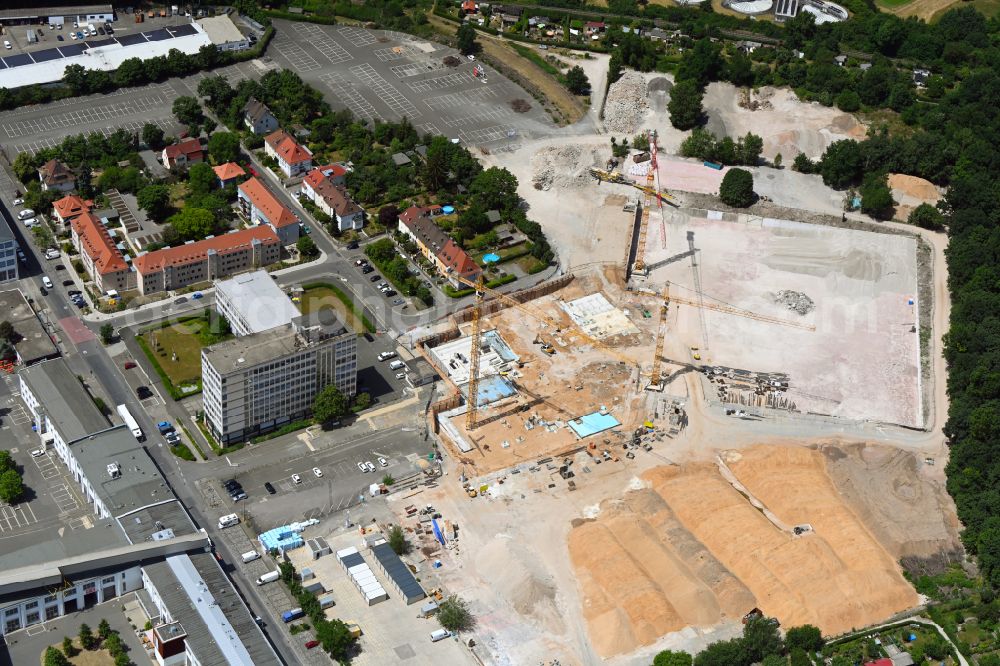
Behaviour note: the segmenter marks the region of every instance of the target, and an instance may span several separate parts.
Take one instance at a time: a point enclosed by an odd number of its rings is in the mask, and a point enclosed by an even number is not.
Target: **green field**
[[[301,301],[297,305],[304,314],[308,314],[325,309],[331,309],[338,313],[345,324],[358,334],[375,331],[375,326],[354,303],[350,296],[334,285],[327,283],[312,283],[303,285],[304,290]]]
[[[983,14],[988,18],[996,17],[1000,11],[1000,0],[971,0],[967,2],[961,2],[960,5],[962,7],[972,6]],[[940,10],[932,16],[930,22],[936,22],[947,10],[959,6],[957,3]]]
[[[186,319],[170,322],[164,327],[146,331],[140,334],[137,339],[156,369],[161,378],[165,380],[168,390],[175,399],[199,392],[201,385],[201,350],[205,346],[200,334],[210,323],[200,316]],[[197,387],[196,390],[182,391],[183,386]]]
[[[876,4],[880,7],[889,8],[896,8],[904,6],[908,4],[914,0],[876,0]]]

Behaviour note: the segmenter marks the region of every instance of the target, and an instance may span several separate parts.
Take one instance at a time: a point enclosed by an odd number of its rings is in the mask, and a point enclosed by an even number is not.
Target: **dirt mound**
[[[813,300],[806,295],[800,292],[789,290],[780,290],[775,297],[775,302],[782,305],[795,312],[801,315],[805,315],[812,311],[815,307]]]
[[[825,455],[808,449],[761,446],[726,457],[733,476],[778,519],[771,522],[722,476],[716,464],[702,463],[652,468],[642,478],[650,487],[626,492],[622,499],[604,500],[595,520],[577,523],[568,536],[570,558],[581,586],[584,614],[594,649],[603,657],[630,652],[687,626],[709,627],[727,619],[735,620],[757,605],[787,626],[811,622],[829,634],[882,620],[917,603],[917,596],[898,571],[894,554],[887,551],[846,504],[827,472]],[[813,528],[801,536],[780,526],[810,524]]]
[[[517,113],[524,113],[528,111],[532,108],[530,103],[528,101],[521,98],[511,100],[510,105],[513,111]]]
[[[505,596],[514,610],[526,618],[543,625],[552,634],[562,634],[565,628],[556,603],[556,587],[551,576],[536,565],[536,560],[522,545],[514,544],[511,540],[497,537],[476,553],[480,570],[493,572],[491,582],[497,589],[506,590]]]
[[[633,71],[626,71],[621,78],[609,87],[604,110],[604,122],[606,130],[612,133],[624,134],[631,136],[636,130],[639,122],[643,117],[648,107],[647,96],[647,87],[645,79],[641,74]]]
[[[590,167],[601,165],[601,152],[595,147],[584,147],[572,144],[556,146],[549,146],[538,151],[531,157],[532,181],[536,190],[547,190],[554,186],[562,188],[584,186],[590,185],[593,178],[589,172]]]
[[[901,174],[890,174],[888,178],[888,185],[893,191],[894,195],[906,197],[911,197],[919,202],[936,203],[942,196],[935,185],[929,181],[925,179],[913,176]]]

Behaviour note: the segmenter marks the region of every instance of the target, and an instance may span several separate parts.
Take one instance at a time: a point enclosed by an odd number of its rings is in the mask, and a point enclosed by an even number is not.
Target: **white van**
[[[396,356],[396,352],[392,351],[381,352],[377,357],[379,361],[383,361]]]
[[[36,213],[31,209],[24,209],[18,213],[19,220],[24,220],[28,218],[33,217]]]
[[[260,554],[256,551],[247,551],[249,552],[242,553],[241,556],[243,562],[248,563],[260,558]]]
[[[273,582],[280,578],[280,572],[277,570],[271,571],[264,574],[260,577],[256,579],[256,583],[258,586]]]
[[[397,370],[406,367],[404,362],[400,360],[396,360],[389,364],[389,368],[392,370]]]
[[[218,523],[218,529],[224,529],[236,525],[240,523],[239,517],[235,514],[229,514],[223,516],[219,518]]]
[[[451,632],[445,629],[438,629],[430,634],[430,638],[431,642],[436,642],[447,638],[453,635]]]

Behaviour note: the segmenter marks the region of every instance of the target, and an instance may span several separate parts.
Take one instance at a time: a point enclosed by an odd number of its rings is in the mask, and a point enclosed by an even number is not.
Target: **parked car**
[[[66,293],[72,297],[73,296],[81,295],[83,293],[79,290],[70,290]]]
[[[376,273],[372,275],[369,279],[371,282],[375,282],[381,279],[380,275]]]
[[[406,377],[406,373],[402,372],[398,373],[396,373],[395,378],[400,380],[405,378]]]
[[[396,299],[391,303],[395,306],[396,306],[400,305],[404,303],[404,300],[402,299]]]
[[[24,201],[23,198],[16,198],[12,201],[12,205],[17,206],[23,205]]]
[[[55,266],[55,270],[59,271],[64,270],[65,270],[65,266],[62,264],[58,264]]]
[[[312,471],[317,478],[321,478],[323,475],[323,473],[321,469],[317,467],[313,467],[315,468],[312,468]]]
[[[358,249],[359,247],[359,242],[356,240],[349,242],[345,249],[351,250]]]
[[[136,363],[133,361],[126,361],[124,364],[124,369],[128,370],[136,367]]]
[[[293,483],[295,484],[299,484],[301,483],[301,479],[300,475],[296,474],[293,474],[291,478]]]
[[[276,491],[273,485],[269,482],[265,482],[264,487],[267,493],[271,495],[277,494],[276,493]]]
[[[35,213],[32,209],[24,209],[18,213],[18,219],[23,220],[34,217]]]
[[[383,291],[391,287],[390,286],[387,282],[382,281],[384,282],[378,285],[378,288]]]
[[[312,640],[308,641],[304,644],[305,648],[310,649],[317,647],[320,643],[318,640]]]
[[[203,296],[202,292],[198,291],[192,294],[192,299],[196,299],[195,300],[203,298]]]
[[[383,292],[385,297],[390,298],[397,295],[397,291],[390,289]]]
[[[76,283],[71,279],[67,279],[62,281],[62,285],[65,286],[72,286]]]
[[[356,258],[354,262],[356,266],[362,266],[368,263],[366,259],[360,258]]]
[[[174,300],[174,304],[182,304],[188,301],[187,297],[183,296],[182,296],[180,297],[179,297]]]
[[[378,460],[379,465],[384,468],[388,467],[389,465],[388,461],[383,457],[379,457]]]
[[[368,472],[375,472],[376,470],[374,463],[368,461],[364,463]]]
[[[9,40],[4,40],[4,45],[6,49],[12,49],[12,46]]]
[[[35,449],[30,452],[30,455],[35,458],[43,456],[47,453],[44,447],[41,448]]]
[[[241,488],[241,484],[234,479],[228,479],[223,482],[223,486],[229,491],[235,488]]]
[[[53,285],[51,281],[47,276],[43,276],[41,281],[44,287],[50,289],[54,286]]]
[[[367,274],[372,272],[375,270],[371,266],[367,265],[362,268],[362,273]]]
[[[237,502],[248,499],[248,495],[242,491],[238,491],[240,492],[231,494],[231,499],[235,502]]]
[[[360,471],[365,472],[367,472],[367,466],[362,462],[358,462],[357,465]]]

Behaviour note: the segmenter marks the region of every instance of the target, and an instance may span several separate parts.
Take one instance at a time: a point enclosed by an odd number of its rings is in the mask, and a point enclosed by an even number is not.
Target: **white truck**
[[[280,578],[280,573],[277,569],[266,573],[256,579],[256,583],[258,586],[266,584],[270,582],[274,582]]]
[[[143,433],[137,422],[131,414],[126,405],[122,404],[116,407],[117,411],[119,415],[130,430],[135,438],[139,441],[144,441],[145,438]]]

